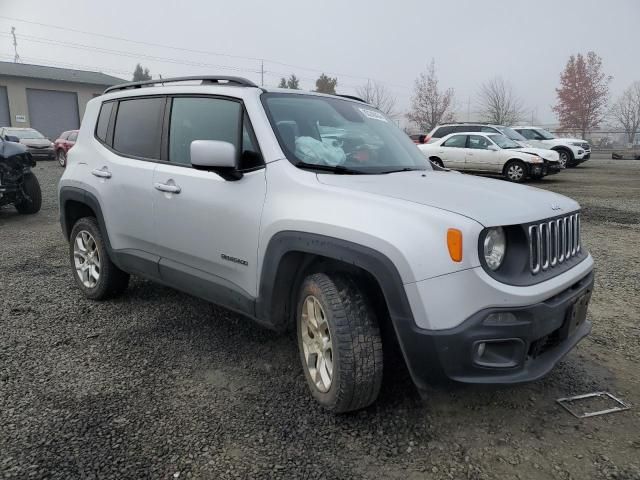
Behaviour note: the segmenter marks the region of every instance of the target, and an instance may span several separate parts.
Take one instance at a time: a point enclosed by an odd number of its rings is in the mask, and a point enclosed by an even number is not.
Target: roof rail
[[[356,96],[343,94],[335,94],[335,96],[336,96],[349,99],[358,101],[363,103],[368,104],[366,101]]]
[[[201,81],[201,84],[216,84],[233,86],[258,87],[256,84],[249,80],[241,77],[229,76],[186,76],[182,77],[177,77],[162,79],[156,79],[134,82],[130,82],[112,86],[106,89],[103,93],[104,94],[115,91],[130,89],[134,89],[154,85],[190,81]]]

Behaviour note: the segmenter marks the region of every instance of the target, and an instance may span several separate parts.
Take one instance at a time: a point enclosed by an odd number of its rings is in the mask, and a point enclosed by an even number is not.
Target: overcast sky
[[[394,94],[402,111],[408,108],[415,78],[434,57],[441,86],[454,88],[460,119],[464,119],[469,104],[473,112],[480,83],[498,75],[510,82],[538,123],[556,122],[551,110],[560,73],[570,54],[593,50],[603,58],[605,72],[613,77],[611,88],[613,98],[640,76],[638,29],[640,22],[640,0],[579,0],[483,1],[357,0],[275,1],[241,0],[235,2],[208,0],[175,1],[119,0],[100,2],[81,0],[0,0],[0,60],[13,60],[13,48],[9,31],[15,25],[18,38],[18,52],[24,62],[98,70],[129,80],[138,60],[151,70],[153,77],[213,73],[245,76],[259,83],[260,59],[264,59],[265,85],[277,85],[279,77],[294,73],[302,79],[301,87],[311,90],[320,71],[338,77],[338,93],[351,93],[368,78],[384,83]]]

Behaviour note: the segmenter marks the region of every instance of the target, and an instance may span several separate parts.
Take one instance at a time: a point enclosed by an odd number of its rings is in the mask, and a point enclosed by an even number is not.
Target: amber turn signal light
[[[451,259],[455,262],[461,262],[463,255],[462,251],[463,245],[462,232],[457,229],[450,228],[447,232],[447,243],[448,249]]]

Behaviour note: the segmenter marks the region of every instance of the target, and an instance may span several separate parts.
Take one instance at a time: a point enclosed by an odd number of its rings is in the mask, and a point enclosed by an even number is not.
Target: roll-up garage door
[[[0,127],[5,126],[10,126],[10,116],[8,100],[7,91],[6,87],[0,86]]]
[[[73,92],[33,89],[26,89],[30,123],[31,127],[39,131],[44,135],[54,141],[64,131],[71,130],[79,128],[79,118],[77,94]]]

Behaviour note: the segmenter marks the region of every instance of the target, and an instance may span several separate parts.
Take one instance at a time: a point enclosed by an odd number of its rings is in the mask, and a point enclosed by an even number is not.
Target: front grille
[[[542,271],[546,271],[567,261],[578,254],[581,249],[580,222],[580,214],[576,213],[564,217],[551,220],[529,226],[529,246],[530,272],[535,275]]]
[[[590,149],[590,147],[589,143],[584,143],[581,145],[583,149],[589,151]]]

